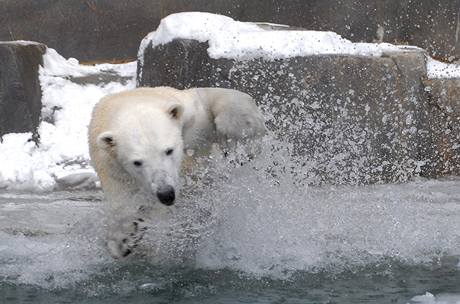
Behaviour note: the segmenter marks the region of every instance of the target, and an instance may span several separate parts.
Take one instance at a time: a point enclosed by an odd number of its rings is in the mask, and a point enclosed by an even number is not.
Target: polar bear
[[[255,138],[264,134],[265,129],[263,116],[250,96],[237,90],[217,88],[197,88],[180,90],[169,87],[157,87],[153,88],[140,88],[106,96],[93,109],[88,135],[91,161],[100,179],[112,220],[109,224],[107,245],[113,257],[124,257],[130,254],[146,228],[144,224],[144,217],[154,214],[160,216],[175,201],[179,187],[179,176],[185,150],[205,150],[214,142],[232,142]]]

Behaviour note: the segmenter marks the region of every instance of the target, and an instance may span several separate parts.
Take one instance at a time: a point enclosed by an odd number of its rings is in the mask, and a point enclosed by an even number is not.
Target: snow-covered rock
[[[270,30],[251,23],[241,23],[226,17],[202,13],[184,13],[170,16],[164,19],[157,30],[146,37],[141,44],[138,63],[138,86],[170,85],[181,88],[207,86],[215,86],[239,89],[252,95],[263,109],[269,129],[292,145],[293,154],[297,155],[306,168],[306,175],[298,178],[302,181],[345,183],[363,183],[385,181],[403,181],[414,175],[420,168],[415,142],[419,131],[416,113],[423,111],[421,77],[425,72],[425,58],[422,50],[389,45],[369,44],[354,44],[333,33],[304,31],[284,29]]]
[[[297,30],[290,30],[288,26],[280,27],[276,30],[256,23],[244,22],[239,22],[225,16],[198,12],[188,12],[170,15],[162,20],[157,30],[147,35],[140,44],[138,59],[142,65],[145,52],[147,48],[152,48],[169,43],[176,39],[190,39],[209,44],[208,53],[210,58],[216,59],[223,58],[245,60],[257,58],[278,59],[321,54],[338,54],[380,56],[385,52],[393,52],[408,47],[400,47],[385,43],[378,44],[364,43],[353,43],[332,32]]]
[[[151,33],[143,42],[139,54],[139,66],[138,85],[170,85],[180,88],[195,86],[211,86],[237,88],[253,95],[265,111],[268,125],[290,150],[288,157],[294,157],[305,168],[298,177],[301,183],[333,182],[348,183],[391,181],[403,181],[415,175],[435,176],[460,173],[459,146],[460,136],[458,102],[458,80],[441,78],[447,76],[457,75],[458,66],[443,64],[430,59],[425,66],[425,54],[422,49],[381,44],[354,44],[331,32],[311,32],[280,25],[237,22],[227,17],[201,13],[183,13],[166,18],[155,33]],[[88,160],[86,130],[92,108],[103,95],[135,87],[136,62],[119,65],[104,64],[93,66],[80,65],[77,59],[65,59],[52,49],[46,49],[39,75],[42,94],[41,120],[36,132],[40,139],[37,146],[32,140],[33,128],[30,132],[6,134],[0,144],[0,188],[23,190],[49,190],[59,188],[83,188],[97,186],[97,180]],[[38,44],[22,41],[11,44],[26,47]]]
[[[427,100],[427,92],[422,79],[427,79],[426,53],[420,48],[382,44],[353,43],[331,32],[316,32],[280,27],[269,27],[235,21],[227,17],[205,13],[179,13],[163,19],[157,30],[151,33],[142,41],[138,56],[138,86],[153,86],[168,85],[181,88],[211,86],[239,89],[253,95],[265,112],[269,129],[292,145],[293,152],[308,170],[306,175],[298,178],[303,181],[343,183],[394,182],[404,181],[416,175],[435,176],[460,173],[460,162],[456,160],[455,145],[460,136],[460,130],[451,134],[448,142],[440,148],[439,141],[443,136],[440,126],[444,126],[444,114]]]

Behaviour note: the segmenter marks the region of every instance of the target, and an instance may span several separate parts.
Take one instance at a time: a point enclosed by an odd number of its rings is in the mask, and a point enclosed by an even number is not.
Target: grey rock
[[[95,173],[91,172],[81,172],[77,173],[73,173],[56,179],[57,188],[61,190],[70,190],[70,189],[74,190],[79,189],[93,189],[97,188],[98,179]]]
[[[355,184],[385,182],[403,182],[416,175],[432,177],[460,173],[460,167],[452,164],[459,159],[453,156],[446,162],[445,154],[454,155],[457,149],[454,143],[458,138],[460,130],[456,130],[449,136],[450,146],[440,147],[439,142],[445,141],[441,135],[444,131],[446,110],[440,110],[452,103],[458,104],[458,80],[448,83],[454,97],[448,98],[441,94],[445,84],[433,85],[431,95],[440,97],[434,101],[429,101],[424,82],[426,75],[425,52],[415,49],[385,54],[381,57],[341,55],[319,55],[276,60],[258,59],[243,61],[209,58],[207,52],[208,44],[192,40],[177,39],[167,44],[145,49],[143,66],[138,65],[138,86],[156,86],[167,85],[179,88],[200,87],[221,87],[238,89],[252,95],[265,113],[268,127],[282,140],[292,145],[291,156],[303,169],[297,173],[299,181],[313,184],[320,183]],[[452,111],[449,125],[456,125],[460,116]]]
[[[115,72],[106,71],[102,71],[101,73],[87,75],[85,76],[73,77],[71,76],[63,77],[77,84],[91,84],[100,85],[107,84],[113,82],[118,82],[124,85],[133,79],[131,78],[133,77],[121,76]]]
[[[68,1],[48,0],[34,1],[26,0],[2,0],[0,6],[0,40],[13,40],[22,39],[40,41],[55,49],[65,57],[75,57],[83,61],[99,61],[135,59],[138,45],[146,34],[157,27],[162,18],[173,13],[188,11],[198,11],[222,14],[243,21],[256,21],[286,24],[311,30],[326,30],[334,31],[346,38],[356,42],[364,41],[368,42],[379,41],[402,44],[411,44],[427,49],[431,55],[448,60],[460,59],[460,21],[459,17],[460,0],[356,0],[352,1],[336,0],[216,0],[212,1],[206,0],[133,0],[129,1],[111,0]]]
[[[32,43],[14,42],[8,43],[4,42],[0,42],[0,136],[7,133],[30,132],[35,132],[39,122],[42,104],[41,103],[41,90],[38,75],[39,65],[43,64],[43,55],[46,50],[46,46],[42,44]]]
[[[433,159],[435,159],[430,169],[433,171],[431,175],[460,175],[460,83],[460,79],[433,79],[424,81],[427,100],[429,107],[429,119],[428,119],[430,134],[430,140],[429,145],[432,149]]]

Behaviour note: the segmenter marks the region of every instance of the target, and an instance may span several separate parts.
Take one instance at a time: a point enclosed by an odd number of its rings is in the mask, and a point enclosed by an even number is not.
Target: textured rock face
[[[460,24],[458,16],[460,5],[460,0],[356,0],[352,1],[336,0],[249,0],[197,0],[189,1],[167,0],[141,0],[121,1],[107,0],[73,1],[43,0],[39,1],[21,0],[3,0],[0,5],[0,40],[13,40],[22,39],[40,41],[55,49],[65,57],[75,57],[84,61],[134,59],[141,39],[159,24],[161,18],[176,12],[193,11],[211,12],[226,15],[240,21],[260,21],[287,24],[313,30],[334,31],[351,41],[383,41],[393,43],[411,44],[427,49],[433,56],[446,59],[460,59]]]
[[[429,118],[429,129],[431,133],[431,147],[436,147],[432,152],[434,160],[431,169],[435,173],[439,175],[447,175],[451,174],[456,175],[460,175],[460,79],[436,79],[424,81],[427,100],[430,109]]]
[[[207,53],[208,43],[179,39],[167,44],[146,49],[143,66],[138,68],[138,86],[153,86],[168,85],[180,88],[214,86],[239,89],[252,95],[265,112],[268,126],[278,137],[292,145],[291,153],[306,169],[300,179],[312,183],[325,182],[354,184],[363,183],[404,181],[417,174],[432,177],[460,172],[454,143],[460,133],[456,128],[451,134],[445,134],[445,126],[455,127],[459,118],[456,106],[450,105],[453,110],[447,110],[450,103],[458,104],[458,81],[449,82],[446,93],[443,81],[435,82],[429,95],[422,80],[426,78],[425,57],[423,52],[415,50],[385,54],[381,57],[334,55],[319,55],[277,60],[258,59],[245,61],[209,58]]]
[[[16,43],[0,43],[0,136],[7,133],[28,132],[35,132],[39,122],[41,110],[41,90],[38,75],[39,65],[42,64],[42,57],[46,50],[46,46],[41,44],[16,42]]]

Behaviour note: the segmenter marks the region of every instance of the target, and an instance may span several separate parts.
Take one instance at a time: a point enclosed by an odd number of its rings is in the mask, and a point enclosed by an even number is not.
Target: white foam
[[[408,304],[459,304],[460,302],[460,294],[442,294],[436,295],[436,296],[428,292],[427,292],[423,295],[419,295],[414,297],[410,300]]]
[[[197,259],[201,268],[226,268],[264,275],[283,276],[297,270],[312,271],[323,269],[330,271],[340,271],[349,267],[363,266],[392,259],[411,264],[430,263],[443,256],[456,256],[460,254],[460,244],[456,241],[460,230],[460,206],[455,186],[460,180],[430,181],[423,180],[399,185],[379,185],[360,187],[323,186],[319,187],[307,187],[295,183],[295,176],[302,176],[302,166],[277,153],[268,153],[252,161],[250,166],[235,168],[226,178],[215,181],[210,186],[202,185],[196,186],[204,192],[199,199],[201,205],[214,204],[215,228],[202,242]],[[278,162],[283,165],[275,166],[269,165]],[[290,167],[291,173],[282,170]]]

